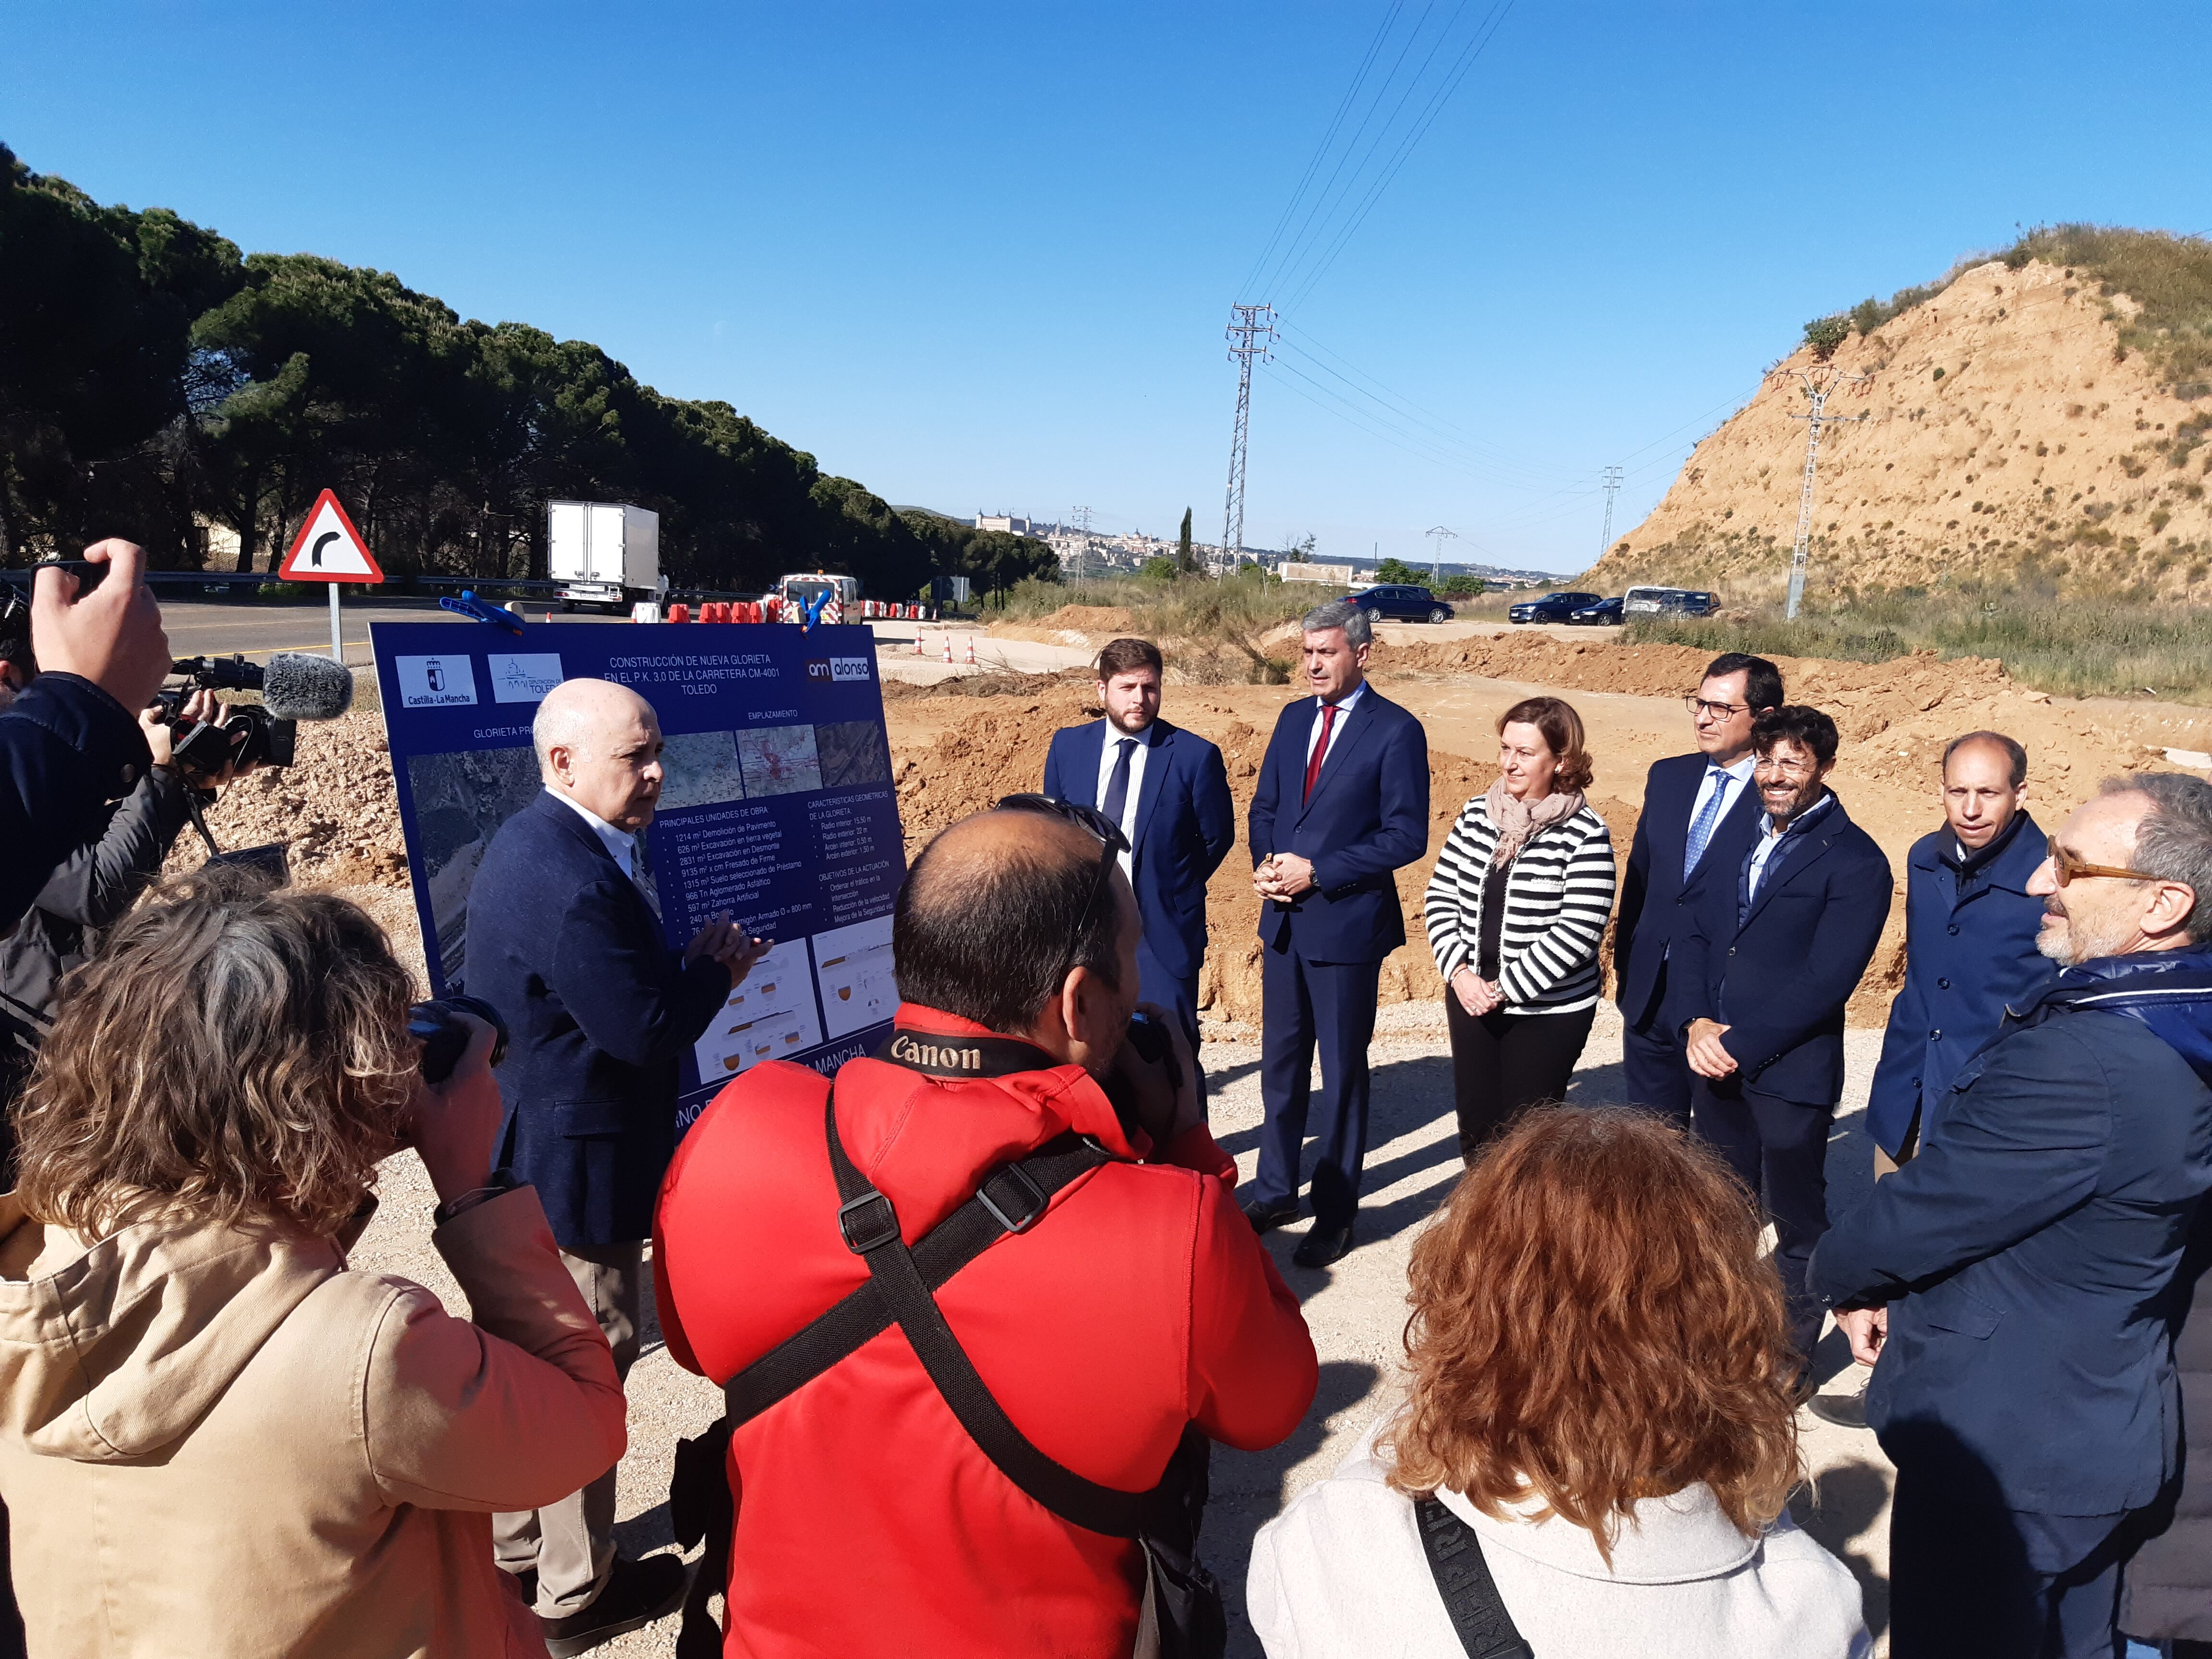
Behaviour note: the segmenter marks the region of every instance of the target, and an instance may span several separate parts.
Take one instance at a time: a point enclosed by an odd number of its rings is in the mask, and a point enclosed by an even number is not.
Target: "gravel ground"
[[[1235,1659],[1256,1659],[1261,1651],[1243,1619],[1242,1573],[1255,1532],[1306,1485],[1326,1475],[1395,1394],[1407,1263],[1413,1236],[1448,1192],[1458,1171],[1449,1086],[1449,1060],[1439,1011],[1424,1005],[1384,1008],[1373,1053],[1374,1112],[1358,1249],[1331,1269],[1306,1273],[1289,1261],[1303,1225],[1270,1234],[1267,1243],[1303,1301],[1322,1360],[1319,1396],[1304,1424],[1282,1446],[1257,1455],[1217,1449],[1204,1551],[1229,1589]],[[1868,1622],[1879,1638],[1887,1623],[1887,1528],[1890,1468],[1869,1435],[1834,1428],[1801,1414],[1809,1482],[1791,1505],[1797,1521],[1851,1565],[1865,1587]],[[620,1472],[618,1544],[629,1554],[670,1547],[666,1489],[674,1440],[702,1431],[720,1413],[719,1392],[673,1364],[648,1318],[645,1352],[629,1377],[630,1451]],[[382,1208],[354,1255],[356,1267],[404,1273],[459,1307],[459,1291],[428,1243],[430,1191],[419,1164],[408,1153],[387,1167]],[[1214,1133],[1249,1178],[1255,1166],[1261,1111],[1255,1042],[1208,1042],[1202,1056],[1214,1087]],[[1871,1155],[1862,1111],[1881,1033],[1855,1030],[1847,1035],[1853,1083],[1830,1144],[1831,1208],[1847,1209],[1871,1184]],[[1618,1101],[1621,1080],[1619,1018],[1604,1006],[1569,1095],[1577,1103]],[[607,1656],[672,1656],[677,1621],[671,1620],[607,1644]],[[1817,1357],[1821,1378],[1852,1369],[1833,1331]]]

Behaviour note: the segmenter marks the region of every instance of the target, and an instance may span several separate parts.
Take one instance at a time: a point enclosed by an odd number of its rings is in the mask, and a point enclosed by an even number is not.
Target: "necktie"
[[[1306,771],[1302,801],[1310,799],[1318,780],[1329,744],[1334,720],[1340,711],[1337,704],[1323,703],[1322,707],[1322,721],[1321,733],[1314,744]]]
[[[631,880],[657,921],[661,917],[662,912],[655,882],[647,866],[642,842],[633,838],[628,872]]]
[[[1133,753],[1138,745],[1138,739],[1124,737],[1118,742],[1119,752],[1108,783],[1101,807],[1103,814],[1118,826],[1123,822]]]
[[[1682,877],[1686,882],[1698,865],[1722,814],[1729,788],[1733,780],[1723,768],[1715,767],[1708,773],[1713,786],[1709,797],[1691,826],[1686,848]]]

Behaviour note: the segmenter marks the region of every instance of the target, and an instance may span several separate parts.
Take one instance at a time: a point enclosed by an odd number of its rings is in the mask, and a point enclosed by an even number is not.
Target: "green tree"
[[[1813,350],[1817,360],[1826,362],[1849,336],[1851,330],[1851,319],[1846,315],[1839,313],[1813,319],[1803,326],[1803,340]]]
[[[1182,519],[1174,566],[1176,571],[1183,574],[1194,574],[1197,568],[1192,538],[1192,511],[1188,506]]]
[[[1425,580],[1425,574],[1395,557],[1384,558],[1377,567],[1375,579],[1378,584],[1393,585],[1422,585]]]

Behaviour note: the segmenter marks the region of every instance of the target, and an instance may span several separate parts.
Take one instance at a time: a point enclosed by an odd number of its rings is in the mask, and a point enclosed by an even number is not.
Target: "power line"
[[[1785,619],[1795,620],[1799,614],[1808,557],[1809,538],[1815,497],[1816,457],[1823,425],[1860,422],[1871,418],[1865,413],[1854,416],[1825,416],[1825,406],[1831,394],[1846,386],[1866,386],[1871,377],[1863,374],[1845,374],[1829,363],[1810,370],[1798,369],[1794,372],[1810,405],[1809,412],[1790,417],[1808,422],[1808,444],[1801,498],[1801,507],[1787,593]]]
[[[1614,499],[1622,482],[1622,468],[1618,465],[1606,466],[1604,473],[1604,489],[1606,500],[1603,531],[1601,534],[1599,554],[1601,560],[1611,545]]]
[[[1440,580],[1441,550],[1444,539],[1458,539],[1457,532],[1446,526],[1434,526],[1425,533],[1432,542],[1431,586]]]
[[[1252,361],[1255,356],[1268,362],[1271,344],[1276,337],[1272,306],[1237,304],[1232,307],[1232,318],[1225,334],[1230,343],[1229,356],[1239,364],[1238,388],[1232,433],[1232,446],[1224,511],[1224,532],[1220,557],[1222,575],[1235,572],[1243,555],[1246,470]]]

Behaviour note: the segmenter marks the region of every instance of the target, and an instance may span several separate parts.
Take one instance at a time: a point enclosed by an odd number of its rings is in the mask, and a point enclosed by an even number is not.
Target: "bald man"
[[[653,708],[629,689],[599,679],[568,679],[542,702],[532,730],[544,792],[496,831],[469,895],[465,988],[497,1008],[512,1032],[509,1056],[497,1073],[507,1109],[492,1178],[535,1185],[561,1250],[625,1375],[638,1353],[645,1279],[641,1261],[655,1194],[673,1149],[678,1056],[698,1038],[766,945],[718,916],[679,953],[666,946],[655,896],[641,878],[639,837],[653,817],[662,781],[662,738]],[[544,1620],[550,1652],[572,1655],[672,1611],[684,1595],[684,1568],[673,1554],[623,1560],[614,1552],[615,1470],[550,1509],[496,1516],[497,1555]]]
[[[1291,1434],[1315,1395],[1316,1360],[1298,1305],[1235,1203],[1236,1164],[1211,1139],[1182,1022],[1155,1010],[1174,1067],[1138,1054],[1129,1021],[1139,999],[1141,914],[1113,848],[1036,796],[1036,805],[971,817],[943,832],[917,858],[896,902],[892,945],[901,1000],[890,1041],[827,1080],[803,1066],[769,1062],[732,1081],[684,1139],[660,1199],[654,1258],[661,1322],[672,1358],[726,1390],[734,1435],[710,1478],[741,1490],[727,1596],[727,1652],[753,1655],[1127,1655],[1135,1643],[1147,1573],[1137,1543],[1088,1504],[1162,1488],[1186,1501],[1202,1492],[1206,1437],[1256,1450]],[[1196,1511],[1162,1502],[1152,1534],[1167,1550],[1187,1552]],[[979,1389],[1057,1478],[1017,1456],[1018,1486]],[[957,1418],[937,1382],[973,1364]],[[938,1321],[927,1368],[908,1335]],[[890,1298],[925,1284],[934,1291],[921,1306]]]

